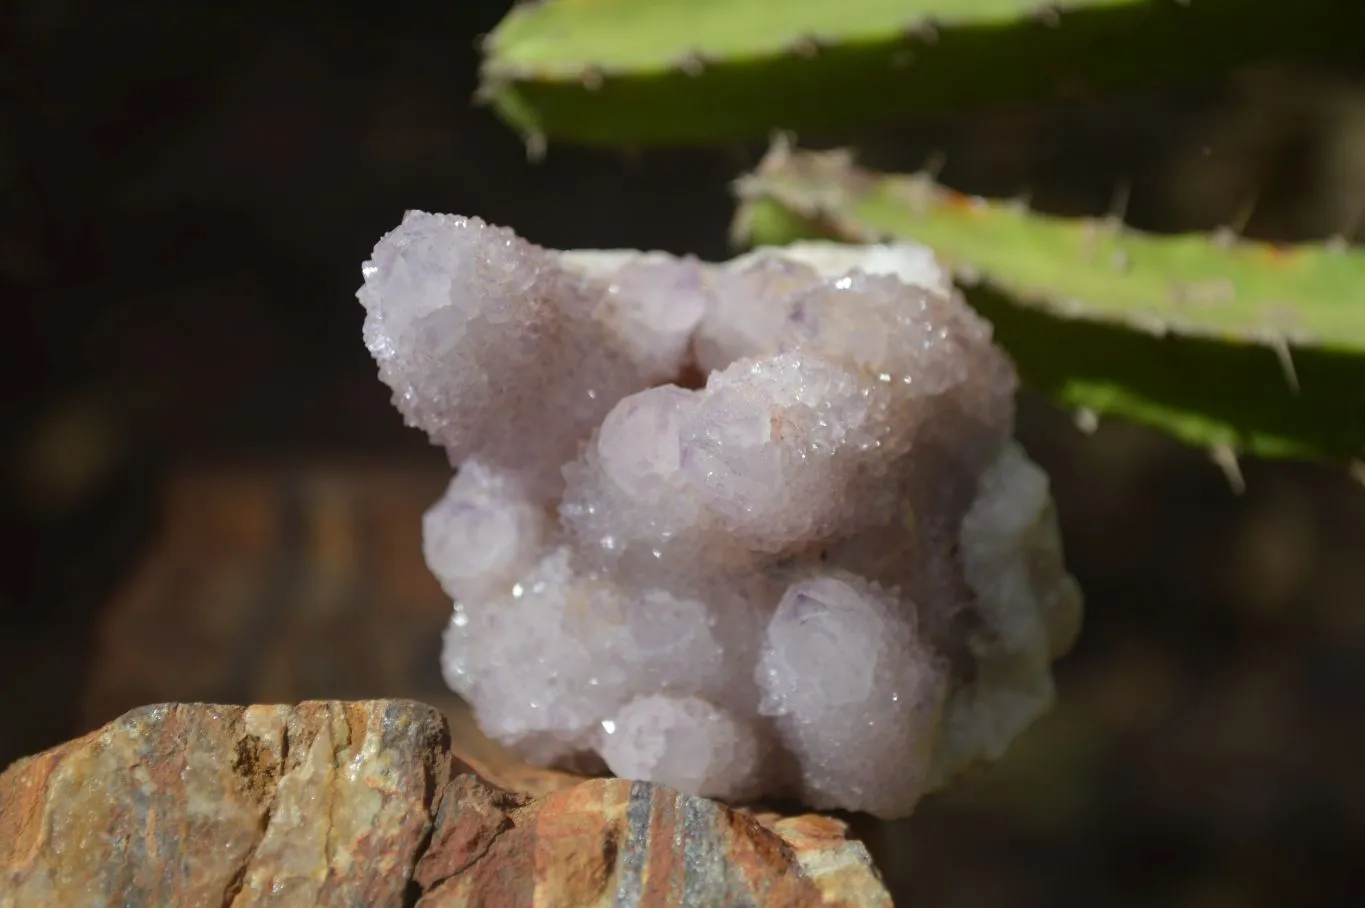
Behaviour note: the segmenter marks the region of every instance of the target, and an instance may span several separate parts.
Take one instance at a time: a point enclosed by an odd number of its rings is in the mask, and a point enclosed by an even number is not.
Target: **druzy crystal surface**
[[[1013,440],[1014,368],[927,250],[911,245],[856,247],[810,244],[759,251],[720,265],[657,253],[546,250],[475,218],[409,212],[364,265],[365,340],[402,416],[446,450],[457,473],[424,517],[425,559],[455,604],[441,655],[444,677],[471,704],[484,731],[537,763],[597,768],[719,799],[795,797],[816,808],[846,808],[895,818],[967,765],[995,758],[1053,699],[1051,661],[1068,647],[1080,623],[1080,594],[1064,565],[1046,477]]]

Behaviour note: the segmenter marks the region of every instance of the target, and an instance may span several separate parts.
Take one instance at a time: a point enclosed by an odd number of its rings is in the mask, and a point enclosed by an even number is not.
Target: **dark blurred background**
[[[505,13],[506,2],[180,3],[11,0],[0,7],[0,338],[4,389],[0,586],[0,765],[88,730],[141,703],[169,700],[241,702],[407,695],[439,704],[468,724],[435,668],[447,604],[421,562],[418,516],[448,479],[441,456],[401,423],[360,341],[359,265],[376,239],[412,207],[479,215],[553,247],[636,246],[725,257],[730,179],[757,161],[763,147],[621,155],[555,147],[533,166],[516,136],[470,102],[478,60],[474,40]],[[1052,474],[1071,562],[1088,595],[1088,622],[1077,650],[1059,666],[1060,704],[997,767],[894,825],[859,824],[903,904],[955,906],[1136,905],[1359,905],[1365,884],[1365,490],[1339,470],[1248,462],[1241,496],[1207,457],[1130,426],[1106,423],[1088,437],[1045,403],[1024,398],[1020,436]],[[857,137],[869,164],[908,170],[937,154],[953,188],[994,195],[1030,190],[1035,207],[1068,214],[1104,214],[1120,185],[1130,186],[1127,220],[1145,230],[1207,230],[1233,222],[1255,237],[1288,240],[1356,233],[1365,203],[1365,65],[1305,60],[1119,98],[908,124]]]

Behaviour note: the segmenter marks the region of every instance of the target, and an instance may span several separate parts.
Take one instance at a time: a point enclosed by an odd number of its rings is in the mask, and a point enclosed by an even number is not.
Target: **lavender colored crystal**
[[[364,271],[365,339],[402,414],[448,452],[459,473],[423,519],[427,564],[455,602],[441,661],[448,684],[472,703],[482,729],[537,763],[606,766],[618,774],[724,799],[795,795],[813,806],[900,816],[967,764],[993,758],[1052,701],[1051,661],[1069,646],[1080,622],[1080,593],[1065,569],[1046,477],[1012,440],[1015,370],[926,249],[909,245],[854,247],[811,244],[755,252],[720,266],[658,253],[544,250],[476,219],[412,212],[378,244]],[[681,384],[699,371],[704,387]]]

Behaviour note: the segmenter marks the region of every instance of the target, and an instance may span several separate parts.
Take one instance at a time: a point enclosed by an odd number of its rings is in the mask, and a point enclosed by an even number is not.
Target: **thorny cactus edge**
[[[778,129],[813,131],[839,129],[911,115],[946,113],[1027,100],[1088,100],[1106,93],[1213,73],[1250,61],[1307,54],[1352,53],[1365,26],[1365,5],[1326,0],[1260,2],[1249,0],[838,0],[539,0],[514,8],[485,41],[480,95],[537,150],[554,141],[598,145],[706,144],[763,137]]]

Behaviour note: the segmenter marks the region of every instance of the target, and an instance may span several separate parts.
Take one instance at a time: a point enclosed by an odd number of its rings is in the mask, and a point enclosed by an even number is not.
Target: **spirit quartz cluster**
[[[1016,374],[983,320],[965,304],[927,250],[911,245],[857,247],[811,244],[755,252],[721,265],[656,253],[546,250],[479,219],[413,212],[378,243],[363,270],[364,339],[400,412],[446,451],[458,472],[424,519],[424,556],[454,604],[441,660],[447,682],[472,704],[482,730],[536,763],[601,769],[694,794],[734,800],[792,796],[815,808],[843,808],[896,818],[967,765],[995,758],[1052,700],[1051,661],[1069,646],[1080,622],[1081,594],[1065,570],[1046,477],[1012,439]]]

